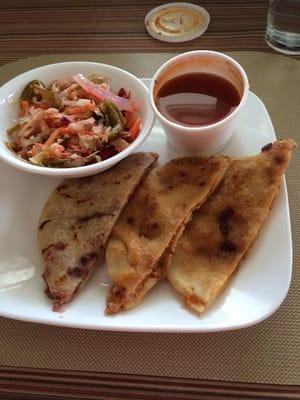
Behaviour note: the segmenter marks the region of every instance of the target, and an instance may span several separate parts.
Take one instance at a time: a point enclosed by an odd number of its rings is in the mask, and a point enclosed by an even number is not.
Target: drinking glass
[[[269,5],[266,34],[266,40],[269,46],[278,51],[285,54],[300,54],[300,0],[270,0]]]

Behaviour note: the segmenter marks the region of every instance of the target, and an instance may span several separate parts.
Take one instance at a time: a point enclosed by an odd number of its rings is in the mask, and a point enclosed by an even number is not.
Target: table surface
[[[32,0],[0,0],[0,64],[26,57],[43,54],[56,53],[90,53],[127,51],[132,52],[171,52],[198,49],[231,50],[250,50],[271,51],[264,40],[268,4],[267,0],[228,0],[224,1],[216,0],[204,0],[199,3],[209,11],[211,18],[211,22],[205,35],[190,42],[176,44],[159,42],[151,37],[145,32],[144,17],[154,6],[164,3],[164,1],[146,0],[112,0],[108,1],[90,0],[54,0],[50,1]]]
[[[138,54],[127,54],[143,52],[144,63],[153,63],[152,68],[144,67],[144,76],[167,57],[165,53],[171,54],[194,49],[208,49],[224,51],[261,51],[277,55],[266,44],[264,38],[268,2],[260,0],[219,1],[209,0],[200,2],[211,14],[211,22],[207,31],[202,37],[183,44],[172,44],[160,42],[152,38],[145,32],[144,17],[154,6],[162,4],[164,1],[144,0],[105,1],[79,0],[54,0],[50,1],[32,0],[1,0],[0,5],[0,65],[24,58],[52,54],[60,54],[68,61],[74,53],[87,54],[87,59],[91,59],[91,54],[96,55],[104,53],[122,53],[125,62],[120,62],[118,57],[108,55],[106,59],[126,67],[134,72],[139,66]],[[38,397],[42,399],[76,398],[91,399],[95,398],[108,399],[196,399],[265,398],[271,399],[280,398],[284,399],[300,398],[300,376],[296,385],[281,385],[257,383],[230,382],[202,379],[191,379],[173,376],[163,376],[159,367],[147,376],[142,374],[111,373],[103,367],[101,371],[86,371],[65,370],[51,366],[45,359],[45,367],[33,368],[20,362],[10,366],[11,358],[0,357],[0,399],[7,399],[34,399]],[[276,131],[285,129],[283,114],[285,110],[281,110],[267,94],[262,76],[250,76],[254,83],[255,92],[263,98],[266,105],[271,107],[273,121]],[[5,336],[0,346],[0,355],[5,353],[2,348],[7,345],[7,351],[15,352],[30,351],[24,344],[8,344],[10,338]],[[21,62],[4,67],[5,77],[10,78],[20,71]],[[296,68],[288,62],[291,58],[284,58],[278,55],[273,58],[293,72]],[[32,65],[44,64],[46,58],[40,57],[25,62],[26,70]],[[300,358],[299,340],[294,342],[295,357]],[[247,64],[252,56],[245,53],[241,58]],[[290,129],[298,127],[300,123],[290,122]],[[29,359],[29,354],[20,355],[20,359]],[[271,70],[273,60],[266,59]],[[30,328],[24,322],[24,332]],[[15,322],[8,322],[7,327],[10,323],[12,330]],[[120,340],[112,335],[113,342]],[[148,53],[155,53],[155,59]],[[256,53],[255,59],[260,60]]]

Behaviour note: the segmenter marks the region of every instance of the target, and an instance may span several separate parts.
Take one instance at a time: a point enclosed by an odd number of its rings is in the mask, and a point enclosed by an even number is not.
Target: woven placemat
[[[299,150],[297,150],[287,173],[294,247],[294,261],[293,280],[288,296],[278,311],[266,321],[257,326],[237,331],[211,334],[168,334],[101,332],[41,325],[0,318],[0,365],[7,366],[118,373],[122,373],[216,380],[282,384],[300,384],[300,240],[300,223],[297,217],[300,213],[300,184],[299,179],[300,167]],[[292,137],[300,144],[300,62],[284,56],[254,52],[232,52],[231,55],[241,62],[248,74],[252,90],[263,100],[271,116],[278,137]],[[0,68],[0,84],[23,71],[48,63],[73,60],[83,60],[110,63],[124,68],[141,77],[150,77],[162,62],[169,58],[174,54],[100,54],[98,55],[63,55],[43,56],[11,63]]]

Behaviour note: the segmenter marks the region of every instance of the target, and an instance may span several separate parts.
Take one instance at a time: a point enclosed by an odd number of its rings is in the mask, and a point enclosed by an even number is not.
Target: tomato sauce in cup
[[[191,155],[197,154],[210,155],[220,152],[229,141],[236,127],[239,115],[247,99],[249,88],[248,78],[242,66],[232,58],[222,53],[208,50],[199,50],[180,54],[172,58],[161,66],[154,75],[150,88],[150,103],[166,135],[168,142],[180,153]]]
[[[158,109],[168,119],[176,123],[188,126],[196,126],[214,123],[222,119],[236,108],[240,102],[240,96],[234,85],[229,81],[224,78],[214,74],[199,72],[194,72],[180,75],[166,82],[159,90],[155,101]]]

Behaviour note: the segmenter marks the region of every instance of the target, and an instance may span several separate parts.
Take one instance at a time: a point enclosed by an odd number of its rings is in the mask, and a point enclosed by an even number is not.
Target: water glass
[[[266,35],[266,40],[269,46],[278,51],[285,54],[300,54],[300,0],[269,0],[269,7],[267,24]]]

